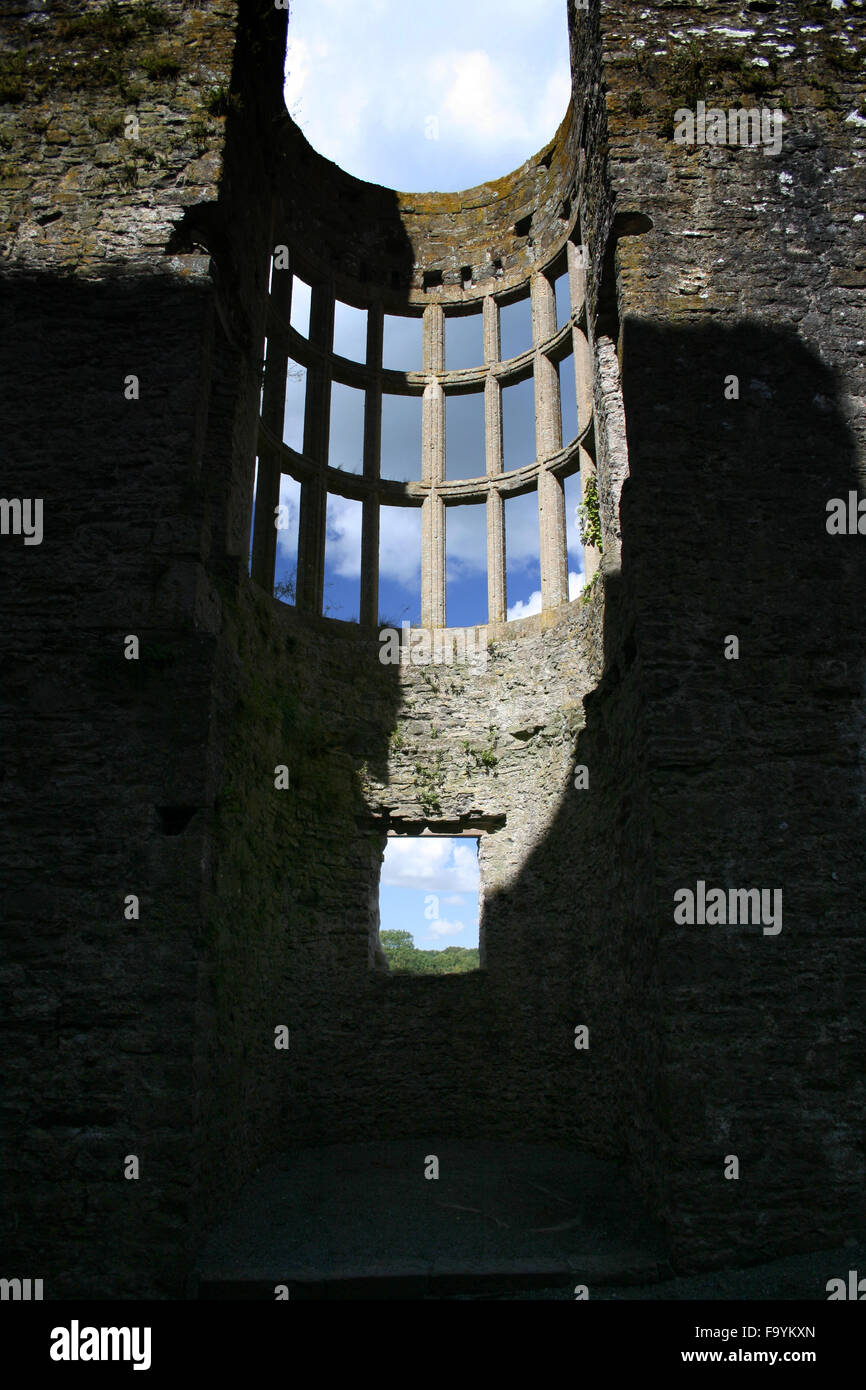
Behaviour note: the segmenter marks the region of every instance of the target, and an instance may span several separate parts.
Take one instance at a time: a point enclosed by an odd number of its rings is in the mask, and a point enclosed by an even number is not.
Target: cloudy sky
[[[569,94],[566,0],[437,0],[436,5],[401,0],[292,0],[286,70],[286,104],[315,149],[358,177],[405,191],[433,190],[454,191],[509,173],[551,139],[565,113]]]
[[[402,837],[388,839],[382,869],[380,895],[380,930],[406,930],[412,933],[416,949],[439,950],[451,945],[478,947],[478,880],[477,841],[471,839],[435,837]]]

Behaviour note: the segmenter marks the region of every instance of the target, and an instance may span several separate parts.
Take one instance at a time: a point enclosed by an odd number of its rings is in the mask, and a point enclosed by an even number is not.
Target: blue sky
[[[451,945],[478,947],[478,878],[477,841],[472,838],[420,837],[390,837],[387,842],[381,877],[380,898],[380,930],[406,930],[412,933],[416,949],[439,950]]]
[[[396,189],[454,191],[508,174],[550,140],[564,115],[570,92],[566,0],[439,0],[431,6],[399,0],[292,0],[286,67],[286,105],[315,149],[355,176]]]
[[[440,0],[433,11],[402,0],[292,0],[287,59],[286,104],[315,148],[354,175],[396,188],[456,190],[506,174],[551,139],[565,111],[569,94],[566,0]],[[485,507],[474,505],[446,510],[446,622],[453,627],[487,622]],[[382,619],[420,623],[420,511],[413,508],[385,508],[381,515],[379,612]],[[324,611],[348,621],[359,617],[361,504],[331,495],[328,502]],[[506,502],[507,600],[509,619],[541,611],[537,501],[534,494]],[[420,398],[384,397],[382,476],[420,478]],[[446,477],[484,475],[483,397],[472,395],[447,399]],[[361,472],[363,394],[337,383],[332,393],[330,462],[351,472]],[[534,458],[533,383],[525,381],[503,392],[505,468],[518,467]],[[385,318],[385,366],[420,369],[420,322]],[[446,334],[447,367],[473,366],[481,351],[480,316],[453,321]],[[299,485],[285,477],[280,501],[288,506],[290,525],[278,534],[277,581],[291,577],[296,563]],[[583,555],[577,523],[578,482],[573,478],[566,486],[570,597],[576,596],[583,584]],[[364,360],[364,312],[337,305],[334,347],[344,356]],[[290,374],[283,439],[297,449],[302,447],[304,371],[296,366]],[[529,345],[528,301],[510,306],[502,312],[503,356],[515,355]],[[561,364],[563,439],[569,441],[577,430],[572,358]],[[302,333],[308,330],[309,298],[302,281],[294,280],[292,323]],[[557,288],[558,312],[566,312],[565,280]]]

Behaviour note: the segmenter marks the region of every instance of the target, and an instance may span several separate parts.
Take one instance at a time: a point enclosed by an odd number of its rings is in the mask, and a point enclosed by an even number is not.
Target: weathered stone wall
[[[197,1191],[221,1153],[206,1125],[220,1078],[216,1068],[195,1069],[209,1038],[247,1023],[230,1002],[215,1019],[204,952],[211,787],[210,723],[215,702],[221,597],[246,560],[270,227],[262,135],[280,102],[282,16],[269,4],[125,6],[107,23],[98,6],[75,4],[5,6],[0,21],[4,145],[2,303],[3,496],[44,499],[44,540],[37,546],[3,535],[4,817],[12,832],[3,838],[3,1267],[44,1277],[46,1297],[180,1293],[201,1214]],[[198,107],[231,86],[240,103],[190,129]],[[242,1169],[268,1142],[260,1132],[237,1155]],[[139,117],[140,141],[121,139],[126,113]],[[138,1182],[123,1179],[127,1154],[141,1162]],[[128,634],[140,638],[139,661],[123,659]],[[123,916],[129,893],[141,900],[138,921]],[[237,982],[236,999],[259,987],[255,976]],[[248,1095],[246,1115],[266,1108],[266,1098]],[[127,398],[130,374],[137,378],[138,399]]]
[[[641,678],[655,901],[641,928],[655,960],[643,1015],[660,1048],[643,1081],[647,1104],[635,1138],[633,1167],[666,1217],[674,1251],[682,1262],[748,1258],[846,1238],[863,1219],[862,1072],[864,1018],[862,809],[864,564],[858,536],[828,537],[825,503],[863,485],[863,6],[698,4],[673,8],[616,3],[573,18],[579,85],[589,92],[585,221],[593,250],[591,284],[597,331],[618,342],[631,468],[621,510],[623,584],[634,619]],[[785,116],[780,154],[734,147],[690,148],[673,143],[671,113],[702,98],[708,106],[780,106]],[[673,892],[700,879],[710,887],[782,887],[785,925],[777,938],[750,927],[675,927]],[[722,1179],[727,1153],[740,1156],[740,1181]],[[740,636],[739,662],[722,656],[728,633]],[[739,400],[724,399],[729,375],[739,379]]]
[[[244,595],[233,632],[239,648],[226,724],[229,736],[214,858],[220,912],[227,914],[226,947],[238,914],[261,930],[278,914],[283,943],[280,1012],[257,1023],[246,1072],[279,1070],[286,1104],[285,1142],[456,1133],[514,1138],[579,1136],[593,1150],[619,1151],[611,1114],[614,1046],[605,1021],[613,1003],[592,904],[602,886],[596,792],[574,789],[573,768],[583,735],[583,700],[602,670],[600,589],[587,602],[571,604],[551,627],[531,618],[500,632],[484,663],[394,666],[380,662],[378,639],[325,619],[311,620],[251,591]],[[391,977],[370,968],[380,865],[388,826],[418,832],[424,828],[478,830],[484,888],[484,969],[476,975],[433,978]],[[583,1022],[591,1028],[592,1060],[574,1049],[574,1027]],[[292,1029],[288,1055],[273,1049],[273,1028],[282,1022]],[[290,789],[274,790],[274,767],[289,767]],[[234,979],[234,962],[227,955],[221,974]],[[271,895],[270,912],[257,908],[262,893]]]

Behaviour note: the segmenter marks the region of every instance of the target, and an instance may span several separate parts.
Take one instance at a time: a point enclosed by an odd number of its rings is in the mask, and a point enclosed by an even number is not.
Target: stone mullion
[[[488,491],[486,517],[487,529],[488,603],[488,622],[501,623],[506,621],[507,614],[506,593],[506,563],[504,501],[498,490],[492,488]]]
[[[377,304],[368,308],[366,364],[376,373],[366,389],[363,469],[365,478],[376,481],[380,476],[382,402],[382,386],[381,377],[384,316],[382,306]],[[375,491],[363,501],[362,534],[360,621],[374,626],[378,621],[380,510],[378,496]]]
[[[440,305],[431,305],[425,308],[423,326],[423,365],[429,379],[424,392],[422,426],[422,481],[430,486],[430,494],[422,505],[422,624],[429,628],[442,628],[445,624],[445,506],[438,488],[445,478],[445,396],[438,376],[444,369],[444,315]]]
[[[282,441],[283,433],[288,362],[288,336],[284,326],[290,321],[292,278],[291,270],[274,270],[272,274],[266,362],[264,372],[261,418],[276,438]],[[259,449],[254,521],[251,575],[253,580],[268,592],[273,592],[277,544],[276,509],[279,503],[281,476],[280,457],[275,451]]]
[[[586,297],[586,281],[585,252],[583,247],[569,241],[567,245],[567,255],[571,310],[573,319],[578,322],[584,313]]]
[[[328,458],[330,402],[330,365],[326,364],[308,367],[304,435],[304,454],[316,462],[320,470],[318,476],[302,484],[299,526],[297,602],[299,607],[316,614],[322,613],[324,584],[327,499],[325,472]],[[329,286],[313,285],[310,324],[310,343],[327,354],[331,348],[333,330],[334,300]]]
[[[502,414],[501,386],[493,370],[500,357],[500,339],[498,306],[492,296],[486,296],[483,308],[484,355],[487,370],[485,385],[485,416],[486,472],[488,480],[500,476],[503,470]],[[507,614],[506,591],[506,560],[504,510],[504,501],[497,489],[489,487],[486,512],[487,534],[488,617],[490,623],[505,622]]]
[[[544,274],[534,274],[531,285],[533,334],[535,349],[534,372],[536,428],[536,456],[538,464],[538,500],[542,610],[557,606],[567,599],[567,564],[564,499],[562,486],[546,467],[546,461],[561,448],[561,420],[557,366],[540,349],[556,332],[555,290]]]

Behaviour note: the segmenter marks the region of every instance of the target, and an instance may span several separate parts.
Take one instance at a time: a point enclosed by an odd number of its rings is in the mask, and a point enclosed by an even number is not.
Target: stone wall
[[[634,616],[643,708],[655,899],[643,926],[655,962],[647,1017],[659,1050],[646,1077],[648,1104],[632,1164],[666,1219],[674,1253],[682,1263],[754,1258],[847,1238],[863,1221],[862,1077],[856,1058],[863,1048],[862,862],[864,569],[860,537],[826,534],[826,501],[862,487],[864,458],[863,289],[863,6],[698,4],[677,8],[611,4],[590,17],[574,14],[578,83],[590,92],[586,210],[597,328],[619,346],[630,469],[622,500],[622,579]],[[700,879],[709,885],[782,887],[785,923],[778,938],[744,927],[676,927],[673,892]],[[672,111],[700,100],[711,106],[767,106],[784,111],[782,151],[679,146],[672,139]],[[727,1154],[740,1156],[740,1181],[722,1179]],[[723,659],[728,634],[740,637],[739,661]],[[729,376],[738,377],[739,399],[724,397]]]
[[[5,5],[0,21],[4,148],[2,298],[3,496],[44,499],[44,539],[39,547],[2,537],[5,773],[3,864],[3,1266],[44,1278],[46,1296],[142,1296],[181,1292],[216,1146],[200,1144],[215,1078],[195,1071],[214,1025],[203,954],[211,793],[209,746],[221,625],[221,595],[245,564],[262,347],[271,203],[262,208],[264,128],[280,102],[282,16],[269,4],[181,5],[121,6],[119,24],[85,3]],[[195,115],[218,88],[238,92],[226,115]],[[139,119],[139,140],[123,140],[127,113]],[[140,1160],[139,1181],[123,1178],[127,1154]],[[139,660],[125,660],[126,636],[139,638]],[[125,917],[127,895],[139,898],[139,918]]]

